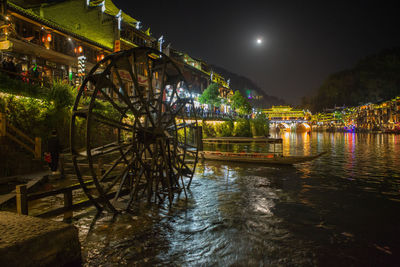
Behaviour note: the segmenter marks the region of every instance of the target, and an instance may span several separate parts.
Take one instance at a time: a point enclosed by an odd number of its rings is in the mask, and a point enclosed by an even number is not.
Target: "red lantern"
[[[82,46],[77,46],[79,47],[75,47],[74,50],[75,54],[80,54],[84,51],[83,50]]]
[[[104,59],[104,54],[99,54],[101,55],[97,55],[97,61],[100,61]]]
[[[51,34],[47,34],[47,41],[50,42],[52,41],[52,35]]]

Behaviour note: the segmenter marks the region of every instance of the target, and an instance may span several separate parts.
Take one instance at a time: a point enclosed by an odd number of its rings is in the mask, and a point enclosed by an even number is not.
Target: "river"
[[[171,208],[164,206],[144,206],[135,214],[124,214],[116,217],[102,216],[94,220],[94,209],[90,209],[78,215],[73,223],[78,226],[83,250],[84,264],[88,266],[138,265],[159,266],[391,266],[400,265],[400,136],[384,134],[334,133],[315,133],[307,134],[285,133],[280,135],[284,140],[284,154],[308,155],[324,151],[329,153],[313,161],[289,167],[281,167],[219,162],[206,162],[198,165],[187,202],[182,198]],[[235,149],[260,150],[258,146],[242,146]]]

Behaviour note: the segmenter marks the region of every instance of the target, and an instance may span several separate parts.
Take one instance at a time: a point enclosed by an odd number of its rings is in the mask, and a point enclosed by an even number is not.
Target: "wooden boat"
[[[283,156],[283,154],[271,153],[248,153],[244,152],[238,153],[231,152],[209,151],[199,151],[200,159],[224,161],[235,162],[254,163],[269,164],[292,165],[292,164],[301,163],[313,160],[317,158],[326,153],[327,152],[323,152],[312,156]]]

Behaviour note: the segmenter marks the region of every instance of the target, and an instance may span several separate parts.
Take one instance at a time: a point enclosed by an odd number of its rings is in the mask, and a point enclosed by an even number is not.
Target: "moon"
[[[257,38],[256,43],[258,44],[262,44],[262,39],[261,38]]]

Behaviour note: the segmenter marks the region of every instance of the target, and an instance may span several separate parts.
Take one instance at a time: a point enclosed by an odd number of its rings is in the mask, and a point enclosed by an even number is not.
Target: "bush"
[[[47,95],[47,99],[50,101],[54,101],[54,106],[55,104],[56,109],[65,108],[63,107],[69,108],[72,106],[76,97],[76,92],[73,87],[69,85],[64,83],[60,80],[58,80],[53,82],[52,86]]]
[[[237,137],[251,137],[250,124],[249,120],[244,118],[239,118],[236,122],[236,124],[234,128],[234,136]]]
[[[262,114],[258,114],[251,122],[252,128],[252,132],[253,136],[267,136],[269,132],[269,123],[268,119],[265,114],[261,113]]]
[[[216,136],[216,132],[212,124],[207,123],[204,119],[202,122],[203,138],[207,138],[214,137]]]
[[[234,127],[234,125],[233,121],[227,121],[216,125],[216,133],[217,137],[228,137],[232,136]]]

